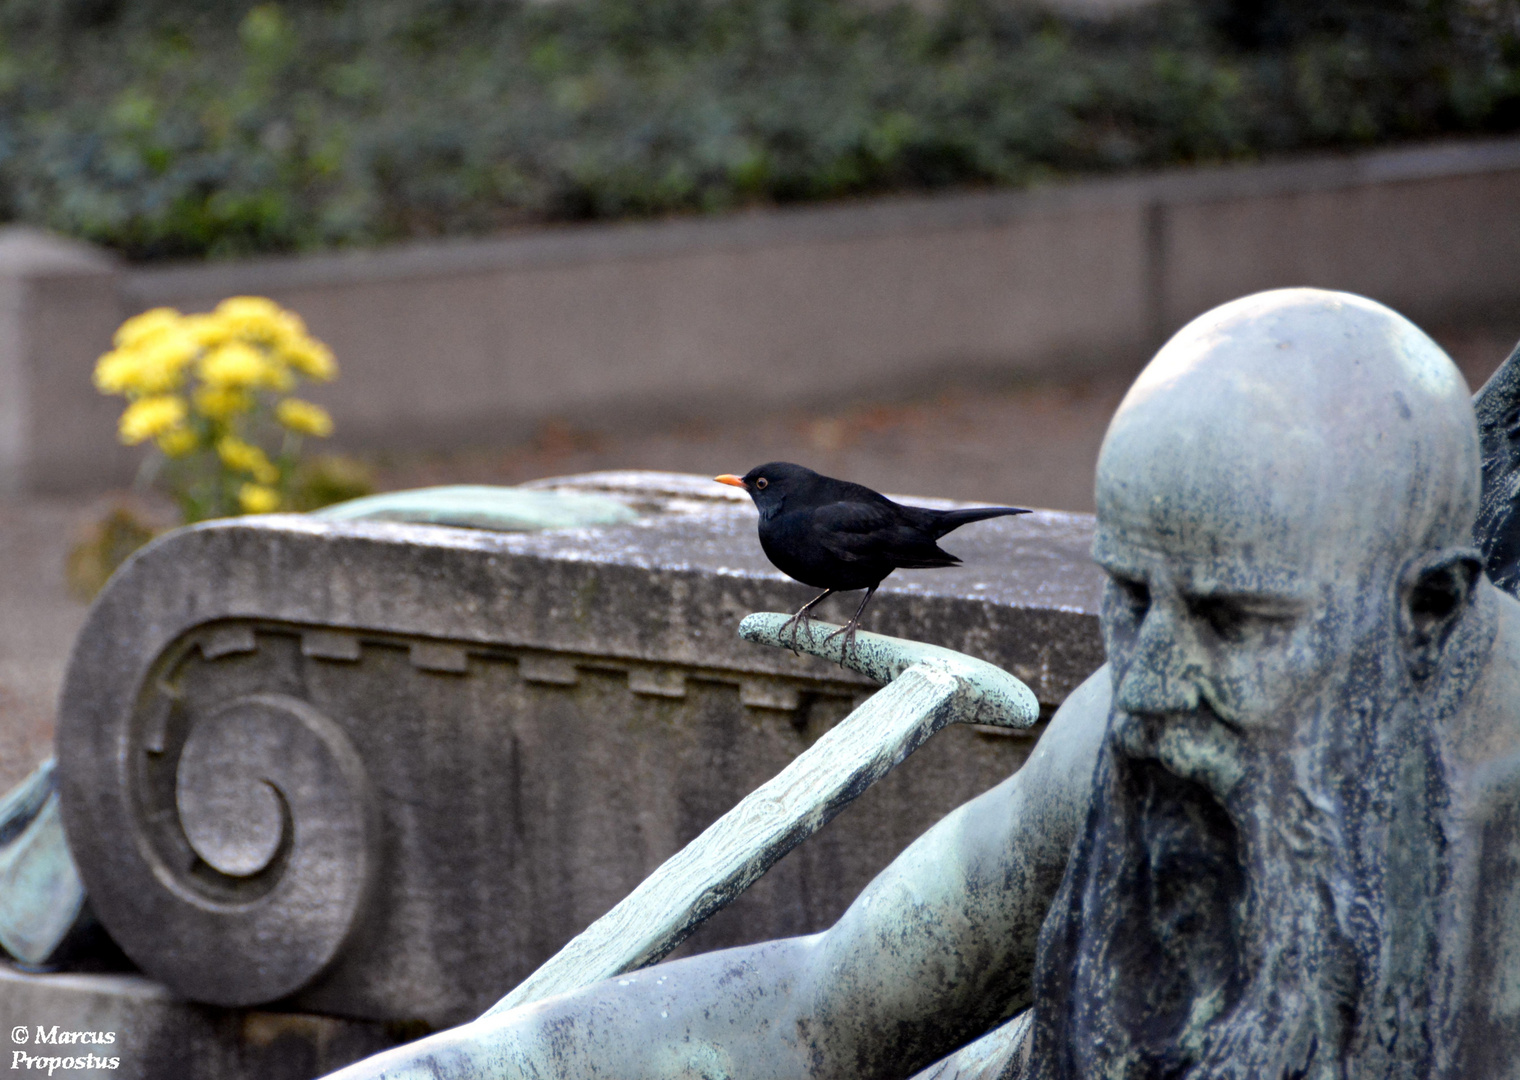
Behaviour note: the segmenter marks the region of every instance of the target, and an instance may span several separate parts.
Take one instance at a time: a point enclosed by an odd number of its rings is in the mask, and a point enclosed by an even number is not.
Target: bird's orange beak
[[[714,477],[714,481],[727,485],[742,488],[746,487],[744,481],[741,477],[731,474],[723,474],[718,476]]]

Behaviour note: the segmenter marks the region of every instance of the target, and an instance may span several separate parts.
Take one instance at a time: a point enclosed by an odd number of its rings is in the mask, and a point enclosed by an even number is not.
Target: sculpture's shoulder
[[[1511,1079],[1520,1075],[1520,996],[1515,993],[1515,972],[1520,961],[1520,922],[1514,917],[1520,894],[1520,602],[1494,588],[1495,631],[1480,673],[1457,712],[1446,719],[1443,736],[1450,804],[1447,826],[1448,892],[1442,919],[1444,982],[1448,989],[1449,1076]]]
[[[1092,789],[1092,777],[1107,723],[1111,700],[1111,674],[1106,663],[1086,679],[1061,705],[1019,776],[1022,792],[1032,823],[1038,818],[1038,827],[1054,830],[1073,841],[1086,816]]]
[[[1458,709],[1444,723],[1443,752],[1453,779],[1457,782],[1491,783],[1493,770],[1520,767],[1520,601],[1493,586],[1486,586],[1484,602],[1491,610],[1492,638],[1481,658],[1481,669]]]

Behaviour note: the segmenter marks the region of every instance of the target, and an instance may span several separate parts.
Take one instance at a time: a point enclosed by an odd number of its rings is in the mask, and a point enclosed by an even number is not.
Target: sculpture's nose
[[[1200,668],[1192,656],[1190,637],[1185,621],[1177,617],[1169,604],[1157,603],[1146,614],[1128,658],[1119,658],[1123,664],[1122,675],[1115,696],[1115,703],[1120,710],[1131,713],[1161,714],[1193,711],[1200,706],[1199,684]]]

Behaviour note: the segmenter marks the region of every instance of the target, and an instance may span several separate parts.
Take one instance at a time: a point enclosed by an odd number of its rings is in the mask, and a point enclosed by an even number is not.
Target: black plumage
[[[798,581],[825,590],[794,614],[786,625],[793,633],[809,624],[811,608],[833,593],[864,589],[866,594],[851,620],[837,632],[846,635],[846,650],[851,646],[863,612],[881,581],[895,570],[955,566],[962,560],[938,546],[937,540],[962,525],[989,518],[1031,512],[1017,507],[983,507],[943,510],[901,505],[862,485],[824,476],[800,465],[774,461],[751,470],[742,477],[725,473],[716,480],[747,490],[760,512],[759,537],[764,553],[779,570]]]

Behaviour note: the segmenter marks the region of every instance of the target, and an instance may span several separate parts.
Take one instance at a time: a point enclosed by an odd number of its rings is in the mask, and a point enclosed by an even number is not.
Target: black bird
[[[781,629],[791,628],[794,647],[798,628],[810,626],[810,609],[834,592],[867,589],[865,597],[847,625],[828,637],[844,633],[846,652],[852,645],[862,614],[881,581],[896,569],[950,567],[962,560],[938,547],[937,540],[960,526],[983,519],[1031,512],[1018,507],[989,507],[941,510],[901,505],[862,485],[828,477],[796,464],[775,461],[752,469],[742,477],[726,473],[715,478],[718,482],[745,489],[760,510],[759,539],[767,557],[779,570],[800,582],[826,590],[798,610]]]

